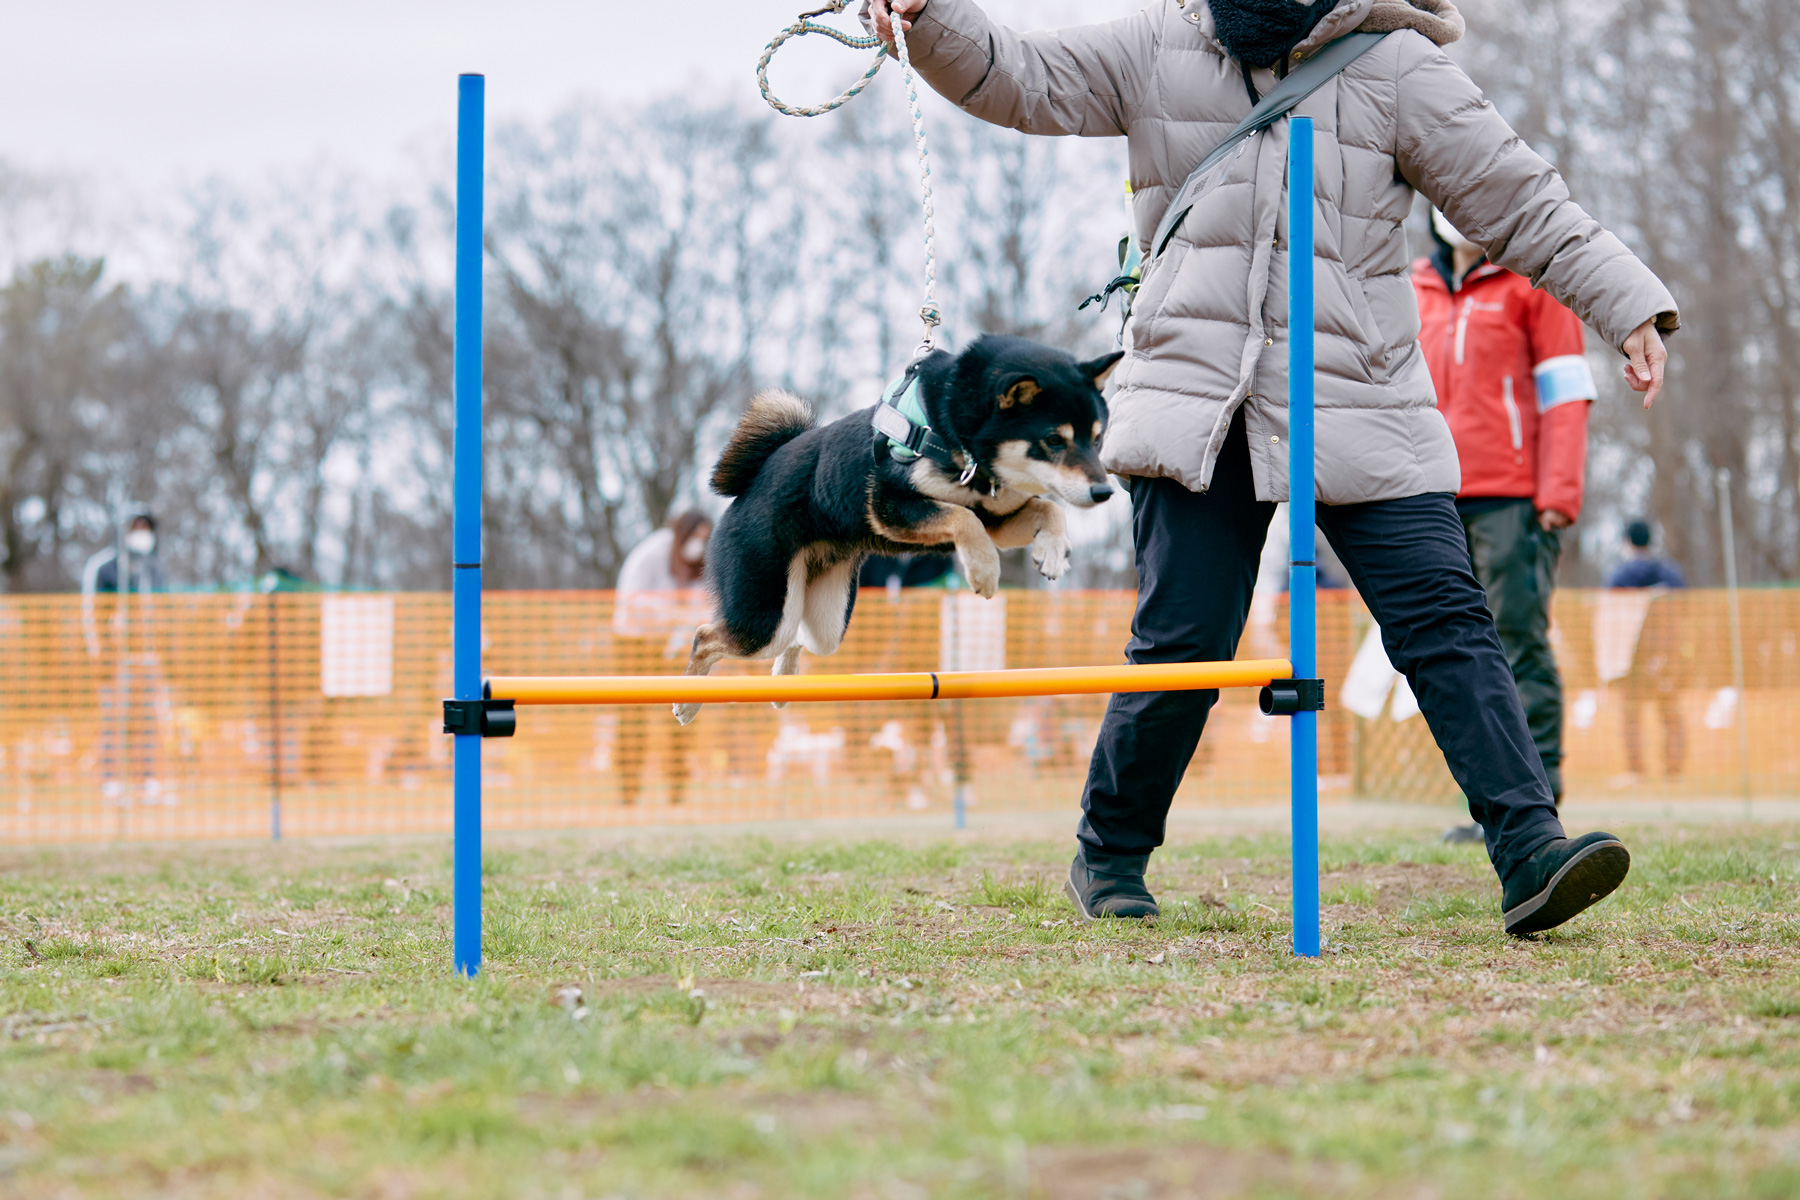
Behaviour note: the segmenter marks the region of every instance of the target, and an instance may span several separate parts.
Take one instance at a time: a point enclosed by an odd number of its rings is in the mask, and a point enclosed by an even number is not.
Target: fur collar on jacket
[[[1441,47],[1461,39],[1465,31],[1465,22],[1451,0],[1373,0],[1366,17],[1356,28],[1364,32],[1390,32],[1402,29],[1415,29]]]

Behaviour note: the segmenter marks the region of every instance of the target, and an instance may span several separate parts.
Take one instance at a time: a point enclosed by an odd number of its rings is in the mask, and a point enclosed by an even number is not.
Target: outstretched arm
[[[1566,305],[1629,359],[1624,374],[1629,387],[1646,394],[1647,408],[1660,390],[1667,357],[1660,334],[1679,327],[1676,303],[1663,283],[1616,238],[1573,202],[1559,172],[1523,142],[1457,64],[1419,36],[1398,34],[1396,160],[1404,177],[1444,212],[1454,225],[1483,247],[1492,261],[1522,275]]]
[[[1021,33],[991,21],[973,0],[868,0],[866,11],[882,39],[892,44],[892,20],[899,13],[913,65],[934,89],[975,117],[1027,133],[1053,135],[1118,136],[1127,133],[1150,78],[1156,46],[1156,26],[1148,10],[1106,24]]]

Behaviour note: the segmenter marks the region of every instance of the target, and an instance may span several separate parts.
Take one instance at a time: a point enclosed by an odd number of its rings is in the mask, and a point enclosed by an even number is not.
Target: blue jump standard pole
[[[1316,633],[1314,392],[1315,378],[1314,231],[1314,126],[1311,118],[1295,117],[1290,120],[1289,197],[1289,356],[1290,655],[1295,679],[1316,677]],[[1317,713],[1304,706],[1291,717],[1291,742],[1293,945],[1295,955],[1317,957],[1321,950],[1319,898],[1317,732]]]
[[[482,258],[484,122],[484,76],[467,73],[459,77],[454,350],[453,683],[457,701],[479,701],[482,696],[481,644],[482,366]],[[481,799],[482,737],[477,733],[459,733],[454,739],[453,963],[458,974],[477,975],[481,958]]]

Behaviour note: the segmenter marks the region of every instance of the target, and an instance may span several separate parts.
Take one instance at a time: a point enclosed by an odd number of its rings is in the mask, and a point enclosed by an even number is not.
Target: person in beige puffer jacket
[[[1317,493],[1320,523],[1382,627],[1390,657],[1408,679],[1486,838],[1503,889],[1506,928],[1524,934],[1564,922],[1622,882],[1630,856],[1610,834],[1564,837],[1452,504],[1461,471],[1423,356],[1403,225],[1420,191],[1500,264],[1546,289],[1627,356],[1626,381],[1653,400],[1666,357],[1658,331],[1678,327],[1676,303],[1655,275],[1572,201],[1558,172],[1523,143],[1441,47],[1461,37],[1464,21],[1449,0],[1161,0],[1122,20],[1058,31],[1020,33],[992,22],[972,0],[868,0],[865,16],[891,42],[890,6],[906,20],[911,60],[928,84],[976,117],[1028,133],[1127,137],[1138,241],[1148,263],[1125,333],[1126,356],[1111,378],[1104,459],[1132,494],[1140,587],[1129,657],[1138,663],[1232,657],[1244,623],[1259,549],[1275,503],[1286,499],[1286,119],[1242,143],[1209,171],[1185,218],[1161,248],[1147,243],[1190,171],[1284,74],[1339,37],[1358,31],[1390,34],[1294,109],[1317,124]],[[1086,915],[1145,916],[1157,911],[1141,877],[1216,692],[1114,696],[1094,754],[1068,893]]]

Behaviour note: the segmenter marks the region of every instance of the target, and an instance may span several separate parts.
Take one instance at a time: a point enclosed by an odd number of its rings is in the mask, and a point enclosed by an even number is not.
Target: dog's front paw
[[[673,714],[679,725],[685,726],[693,722],[696,718],[702,706],[698,703],[686,703],[673,706]]]
[[[1043,529],[1036,534],[1031,545],[1031,557],[1042,575],[1049,580],[1059,579],[1067,570],[1070,564],[1071,543],[1064,534]]]
[[[991,598],[998,592],[1000,579],[1000,563],[998,555],[991,555],[981,560],[965,564],[965,571],[970,588],[983,598]]]

